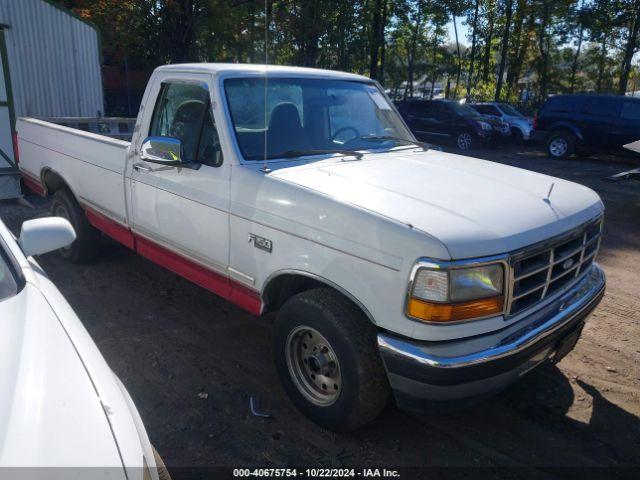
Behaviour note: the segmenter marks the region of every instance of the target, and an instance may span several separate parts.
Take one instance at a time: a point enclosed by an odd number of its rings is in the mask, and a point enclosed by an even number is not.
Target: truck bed
[[[20,156],[19,166],[27,185],[34,189],[42,188],[42,194],[46,189],[46,173],[53,172],[62,176],[80,203],[122,224],[127,224],[124,185],[124,178],[127,154],[130,142],[45,121],[31,118],[19,118],[17,122],[18,140]]]

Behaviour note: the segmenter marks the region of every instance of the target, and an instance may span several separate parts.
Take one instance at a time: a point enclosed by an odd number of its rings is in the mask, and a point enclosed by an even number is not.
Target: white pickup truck
[[[604,274],[594,261],[600,242],[604,204],[592,190],[570,182],[497,163],[444,153],[417,142],[377,83],[359,75],[311,69],[222,64],[187,64],[158,67],[148,84],[130,143],[25,117],[18,121],[20,165],[25,184],[42,195],[53,195],[52,213],[70,220],[78,234],[76,242],[62,254],[77,263],[95,256],[99,231],[255,315],[277,312],[272,334],[275,363],[287,394],[303,414],[331,429],[353,429],[377,417],[392,392],[401,406],[420,410],[484,397],[501,389],[546,359],[558,360],[574,347],[588,314],[596,307],[605,290]]]

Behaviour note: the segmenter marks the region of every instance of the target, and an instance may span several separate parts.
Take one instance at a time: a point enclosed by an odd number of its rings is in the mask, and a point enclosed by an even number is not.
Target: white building
[[[95,26],[48,0],[0,0],[0,199],[14,197],[19,194],[19,187],[14,146],[15,138],[15,118],[23,116],[43,118],[52,117],[94,117],[102,115],[104,103],[100,65],[101,61],[100,35]]]

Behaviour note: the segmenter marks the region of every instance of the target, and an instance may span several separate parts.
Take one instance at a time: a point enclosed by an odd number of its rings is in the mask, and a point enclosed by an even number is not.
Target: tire
[[[172,480],[167,468],[163,460],[153,445],[152,447],[154,458],[156,465],[156,469],[158,476],[158,480]]]
[[[467,131],[462,131],[464,132],[460,132],[456,138],[456,145],[459,150],[467,151],[474,147],[475,141],[473,134]]]
[[[514,145],[521,145],[525,144],[522,131],[518,128],[512,128],[511,131]]]
[[[575,150],[575,137],[571,133],[563,131],[551,133],[547,139],[546,145],[548,158],[559,159],[565,159],[571,156]]]
[[[284,389],[291,400],[302,413],[317,424],[330,430],[345,431],[356,429],[375,419],[388,402],[390,390],[384,367],[377,348],[376,329],[357,306],[341,294],[329,288],[319,288],[300,293],[288,300],[280,310],[274,323],[272,340],[275,365]],[[312,380],[313,372],[318,373]]]
[[[76,233],[76,240],[69,246],[59,250],[61,256],[73,263],[85,263],[96,257],[99,251],[100,233],[89,223],[85,214],[71,192],[67,189],[62,189],[55,192],[51,206],[51,215],[66,218],[72,225]]]

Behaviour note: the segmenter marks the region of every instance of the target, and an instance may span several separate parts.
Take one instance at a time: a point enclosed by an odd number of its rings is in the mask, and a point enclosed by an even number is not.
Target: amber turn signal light
[[[428,302],[413,298],[408,299],[407,312],[409,316],[422,320],[432,322],[447,322],[463,320],[488,316],[503,313],[504,298],[501,296],[497,296],[478,300],[444,304]]]

